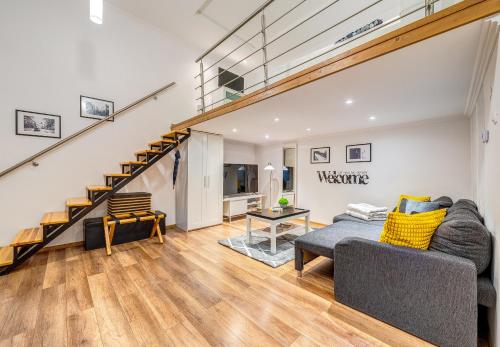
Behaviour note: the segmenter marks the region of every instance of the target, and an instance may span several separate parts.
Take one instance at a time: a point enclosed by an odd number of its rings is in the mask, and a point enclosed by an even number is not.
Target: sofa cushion
[[[309,251],[315,254],[333,258],[334,249],[337,242],[347,237],[359,237],[370,240],[379,240],[384,222],[365,221],[346,215],[340,215],[335,218],[337,221],[333,224],[320,229],[315,230],[305,234],[295,239],[295,247]]]
[[[397,205],[393,212],[397,212],[400,211],[400,206],[403,199],[417,201],[430,201],[432,197],[428,196],[416,196],[401,194],[398,201]]]
[[[495,306],[496,298],[496,291],[491,281],[492,280],[485,276],[481,276],[477,278],[477,290],[478,304],[485,306],[490,308]]]
[[[404,199],[403,199],[400,204],[399,212],[409,214],[427,212],[434,211],[440,209],[441,209],[440,204],[437,202],[422,202]]]
[[[430,241],[435,230],[442,222],[446,213],[446,209],[442,209],[434,211],[412,214],[408,214],[397,212],[389,213],[386,223],[384,225],[384,229],[381,235],[380,242],[398,246],[410,247],[424,250],[428,249]]]
[[[475,204],[469,200],[459,200],[449,209],[446,218],[433,235],[429,248],[435,250],[465,258],[469,259],[475,263],[478,274],[481,274],[489,265],[491,258],[491,236],[489,232],[482,223],[482,218],[478,218],[479,213]]]
[[[439,198],[432,200],[432,202],[439,203],[441,209],[442,208],[449,208],[453,205],[453,201],[450,197],[444,196],[439,197]]]
[[[460,218],[465,217],[469,219],[475,219],[479,220],[484,225],[484,220],[478,210],[477,205],[473,201],[466,199],[460,199],[451,206],[448,210],[449,219],[451,218],[455,218],[456,215],[462,215]]]

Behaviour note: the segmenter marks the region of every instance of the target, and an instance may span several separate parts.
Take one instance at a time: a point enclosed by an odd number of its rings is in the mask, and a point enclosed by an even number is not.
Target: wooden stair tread
[[[51,212],[45,213],[40,224],[43,225],[63,224],[69,222],[69,217],[67,211],[59,211],[57,212]]]
[[[110,173],[108,174],[104,174],[105,177],[129,177],[132,175],[128,173]]]
[[[13,264],[14,258],[14,251],[13,247],[9,246],[4,247],[0,248],[0,266],[7,266]]]
[[[19,231],[14,240],[11,244],[11,246],[20,246],[34,244],[43,242],[43,228],[39,227],[35,227],[37,228],[29,228]]]
[[[129,162],[123,162],[119,164],[121,165],[147,165],[147,162],[141,161],[127,161]]]
[[[104,186],[90,185],[92,186],[87,186],[87,189],[90,191],[111,191],[112,189],[113,188],[108,186]]]
[[[140,151],[135,153],[136,155],[149,153],[152,153],[159,154],[163,152],[156,150],[152,150],[148,149],[150,150],[146,150]]]
[[[92,204],[92,202],[88,199],[84,197],[79,197],[81,198],[73,198],[67,199],[66,204],[67,207],[82,207],[91,206]]]
[[[189,135],[189,132],[184,130],[176,130],[162,135],[162,137],[172,138],[173,137],[177,134],[184,135]]]
[[[155,141],[151,142],[147,145],[152,146],[154,145],[159,146],[163,143],[176,144],[177,142],[177,141],[169,139],[162,139],[164,140]]]

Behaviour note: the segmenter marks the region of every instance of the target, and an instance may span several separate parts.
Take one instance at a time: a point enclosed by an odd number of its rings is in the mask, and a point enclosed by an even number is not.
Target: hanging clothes
[[[180,152],[177,148],[175,155],[175,159],[173,173],[173,186],[175,189],[176,177],[177,179],[178,168],[181,156],[180,153]]]

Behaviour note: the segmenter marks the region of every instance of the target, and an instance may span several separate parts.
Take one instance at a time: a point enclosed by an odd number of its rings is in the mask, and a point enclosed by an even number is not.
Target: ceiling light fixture
[[[373,121],[376,120],[376,116],[373,115],[369,117],[369,120]]]
[[[235,129],[234,127],[232,130],[233,133],[236,133],[237,131],[236,127]]]
[[[354,101],[351,99],[346,99],[345,102],[346,105],[349,105],[353,104]]]
[[[275,119],[274,117],[274,122],[279,122],[280,119],[276,117]]]
[[[310,130],[311,132],[311,128],[306,128],[305,130],[309,132]]]
[[[102,24],[103,22],[103,0],[90,0],[90,12],[89,19],[94,23],[98,24]]]
[[[270,136],[267,134],[266,133],[264,137],[267,139],[269,139]]]

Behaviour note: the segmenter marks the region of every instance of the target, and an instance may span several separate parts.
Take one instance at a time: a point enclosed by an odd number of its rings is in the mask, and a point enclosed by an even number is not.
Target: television
[[[223,192],[224,196],[249,193],[258,193],[258,165],[246,164],[224,164],[224,177]]]
[[[218,70],[218,86],[220,87],[224,85],[229,88],[236,91],[243,93],[244,91],[244,78],[237,75],[229,71],[223,69],[219,67]]]

